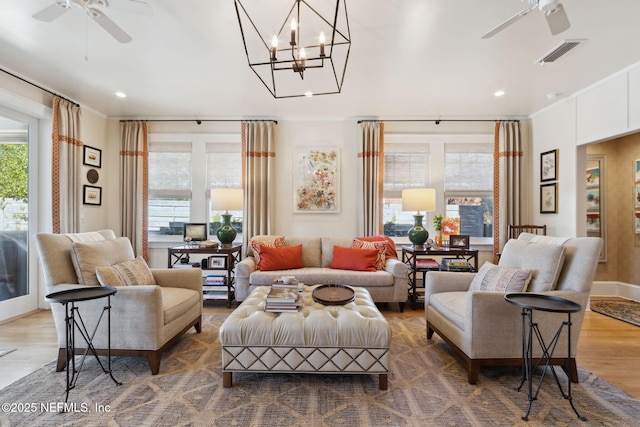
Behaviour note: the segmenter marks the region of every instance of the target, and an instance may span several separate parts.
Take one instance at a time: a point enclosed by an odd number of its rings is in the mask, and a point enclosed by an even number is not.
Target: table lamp
[[[428,239],[429,233],[423,225],[423,219],[424,215],[421,214],[420,210],[427,212],[435,211],[436,197],[435,189],[425,188],[417,188],[413,189],[406,189],[402,190],[402,207],[403,211],[416,211],[414,218],[414,226],[409,230],[408,235],[410,241],[416,246],[423,246]]]
[[[226,211],[222,215],[223,223],[217,232],[217,236],[220,242],[223,246],[230,246],[233,242],[237,235],[237,231],[231,224],[231,215],[228,210],[237,211],[243,209],[243,190],[240,188],[211,188],[211,209],[214,211]]]

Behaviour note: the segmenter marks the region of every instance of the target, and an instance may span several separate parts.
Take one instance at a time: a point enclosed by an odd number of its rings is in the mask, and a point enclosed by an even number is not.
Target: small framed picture
[[[85,145],[83,147],[83,164],[89,166],[98,167],[96,168],[101,168],[101,164],[102,150]]]
[[[636,182],[640,182],[640,160],[635,160],[634,163],[635,181]]]
[[[470,236],[468,235],[450,235],[449,238],[449,245],[450,249],[468,249],[469,247]]]
[[[210,256],[208,260],[208,268],[213,269],[226,269],[227,267],[227,257],[225,256]]]
[[[640,211],[636,211],[635,214],[634,222],[635,224],[635,234],[640,234]]]
[[[557,164],[558,150],[557,149],[546,152],[540,154],[540,181],[543,182],[548,181],[552,181],[557,179]]]
[[[545,184],[540,186],[540,214],[549,213],[557,213],[557,182],[552,184]]]
[[[87,185],[83,185],[83,204],[88,205],[101,205],[102,189],[101,187]]]

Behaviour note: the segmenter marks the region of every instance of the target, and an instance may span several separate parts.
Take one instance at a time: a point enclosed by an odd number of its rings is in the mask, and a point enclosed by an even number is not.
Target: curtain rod
[[[128,122],[135,122],[139,121],[150,122],[195,122],[199,125],[203,122],[247,122],[268,121],[272,122],[277,125],[279,121],[275,120],[254,120],[232,119],[141,119],[137,120],[120,120],[121,123]]]
[[[437,126],[442,122],[501,122],[505,121],[514,122],[518,122],[521,120],[517,119],[512,120],[506,119],[395,119],[387,120],[381,119],[383,120],[359,120],[358,124],[368,121],[391,122],[434,122]]]
[[[10,72],[1,68],[0,67],[0,71],[1,71],[13,77],[26,83],[39,89],[56,97],[58,97],[67,101],[79,107],[80,105],[77,103],[67,98],[49,90],[38,85],[25,79]]]

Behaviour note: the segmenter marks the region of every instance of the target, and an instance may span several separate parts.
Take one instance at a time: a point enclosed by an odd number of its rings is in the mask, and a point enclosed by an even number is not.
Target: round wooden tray
[[[312,293],[312,297],[314,301],[325,305],[344,305],[355,300],[355,292],[350,286],[337,284],[328,284],[326,285],[322,285],[315,288]]]

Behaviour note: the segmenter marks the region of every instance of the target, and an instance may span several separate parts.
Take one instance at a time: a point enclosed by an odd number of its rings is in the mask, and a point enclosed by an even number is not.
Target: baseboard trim
[[[590,296],[597,297],[619,297],[640,302],[640,286],[621,282],[607,281],[594,281]]]

